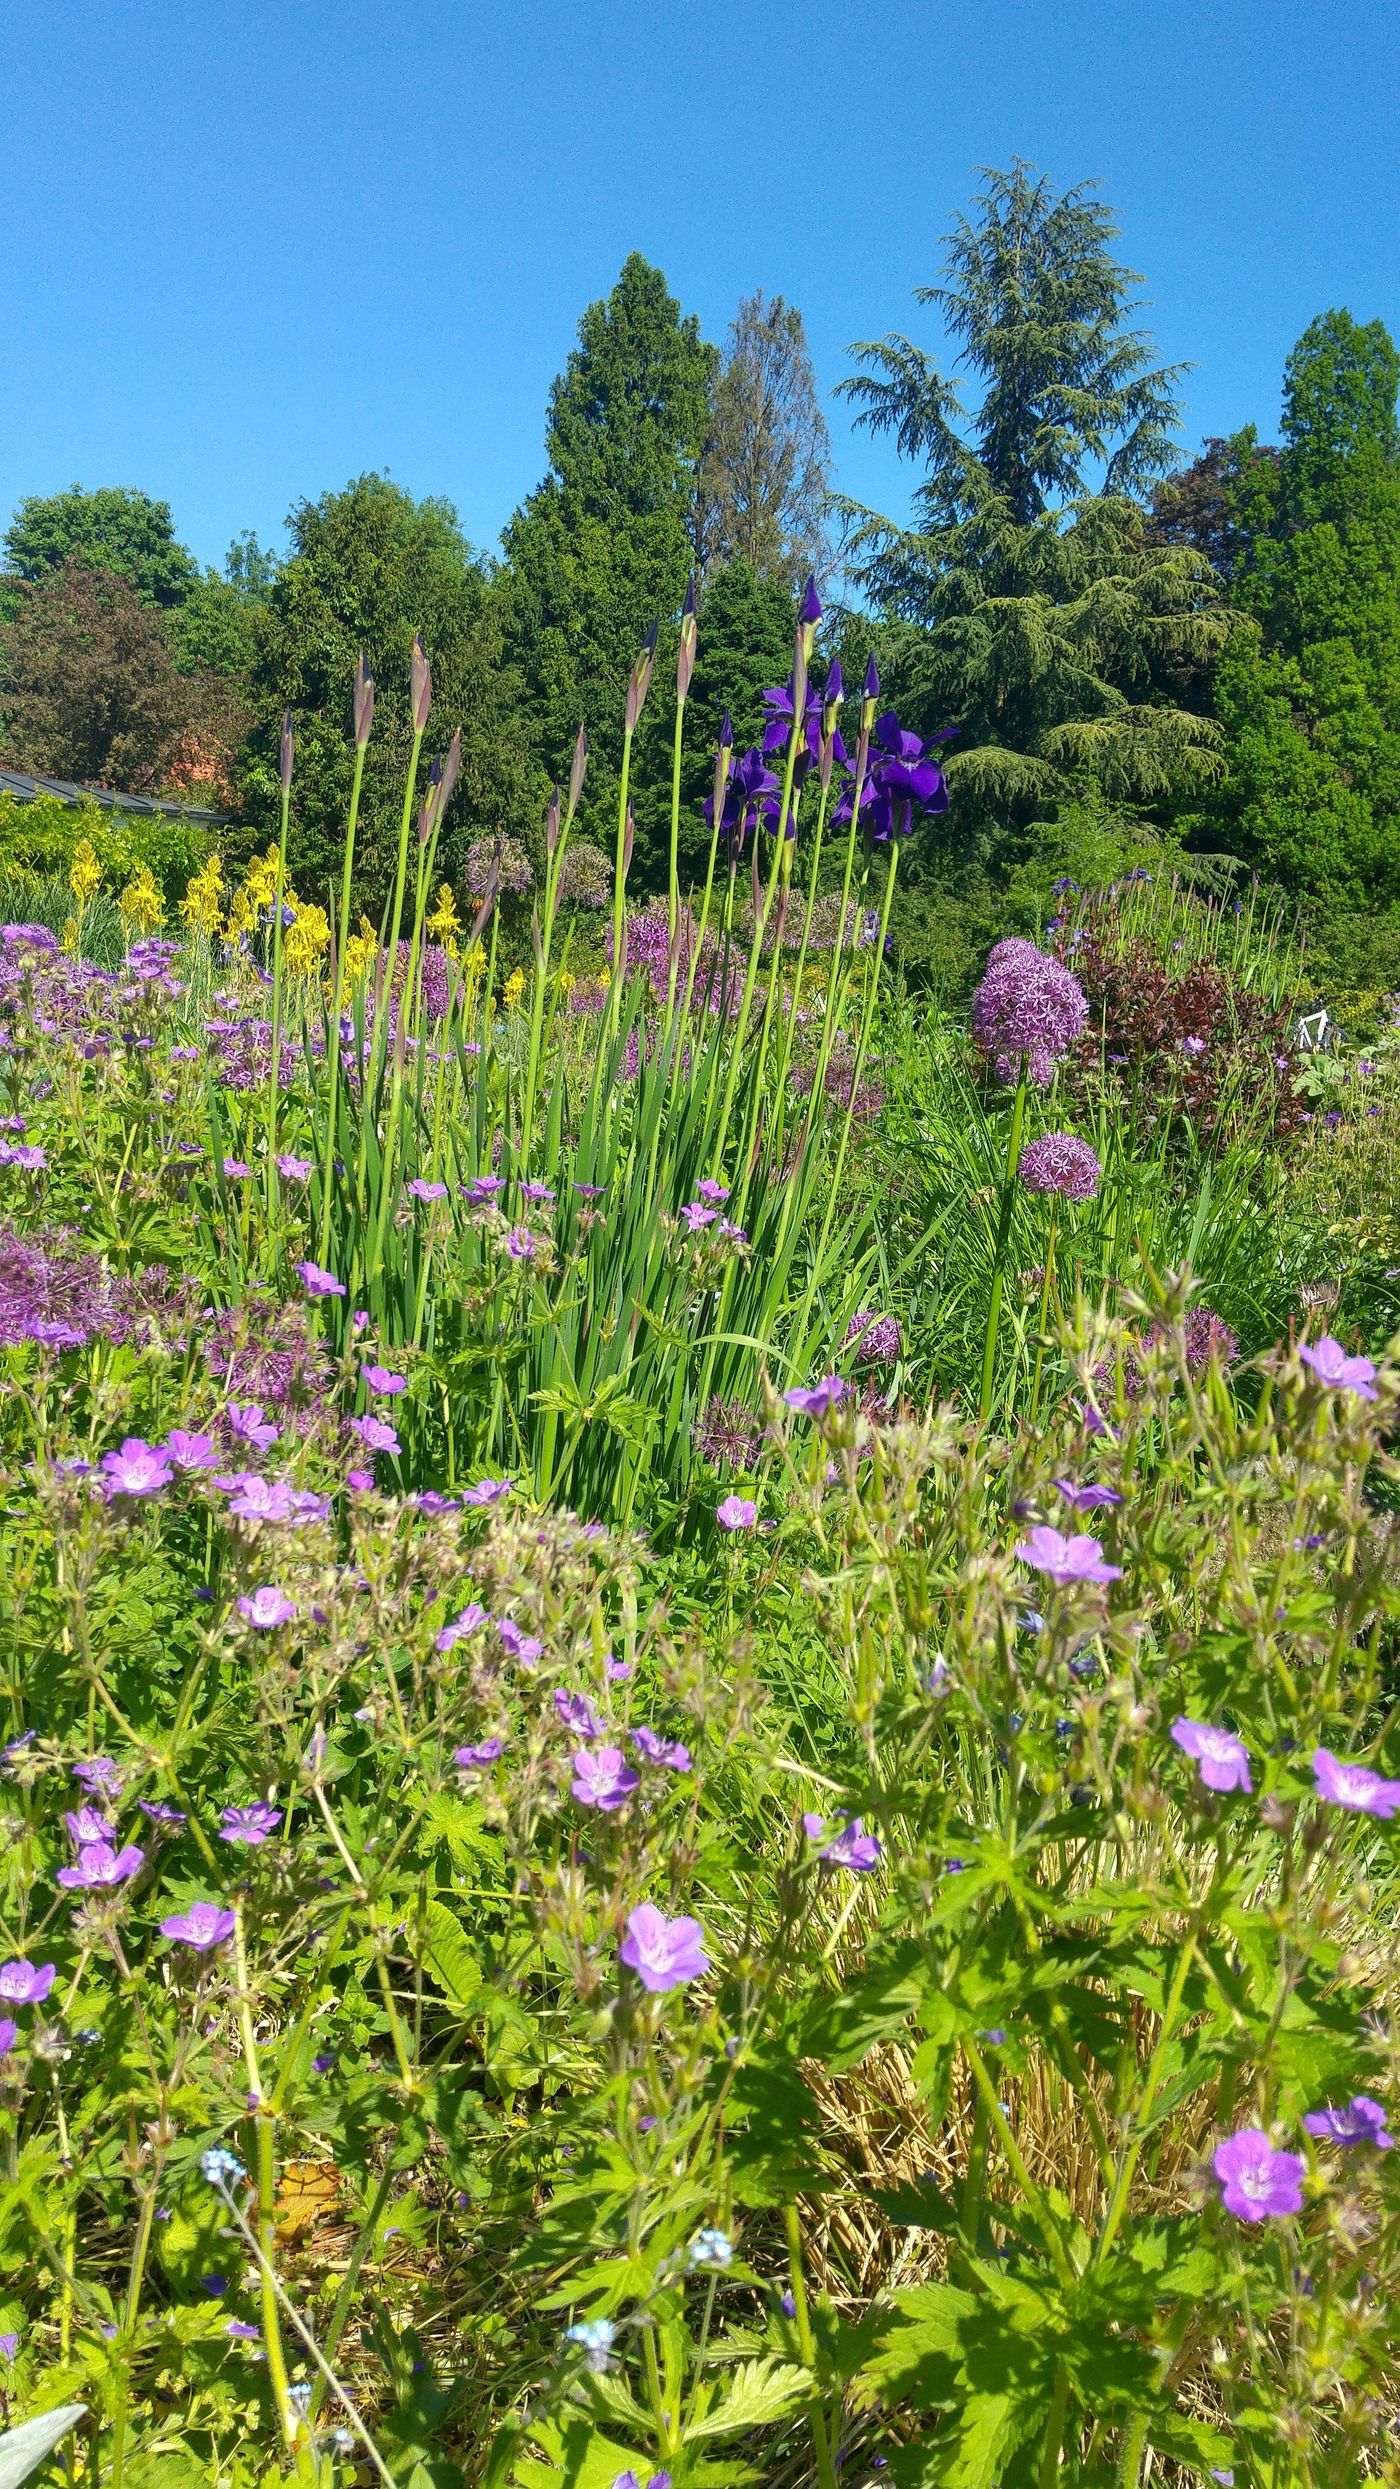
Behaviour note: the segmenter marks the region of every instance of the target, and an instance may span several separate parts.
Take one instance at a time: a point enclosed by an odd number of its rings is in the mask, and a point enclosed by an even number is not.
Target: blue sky
[[[1335,303],[1400,330],[1400,12],[1378,0],[958,0],[693,0],[685,8],[637,0],[338,0],[40,1],[6,20],[5,252],[0,262],[0,522],[21,495],[81,484],[135,483],[171,501],[181,535],[209,561],[245,526],[278,543],[288,505],[370,467],[453,500],[470,535],[486,545],[541,472],[544,401],[586,301],[606,291],[629,249],[649,255],[717,339],[742,293],[760,284],[803,308],[823,389],[844,375],[850,340],[901,327],[939,343],[910,289],[936,276],[941,234],[975,187],[975,166],[1025,155],[1063,184],[1093,176],[1115,209],[1165,358],[1190,358],[1186,436],[1276,421],[1283,356],[1310,316]],[[904,506],[909,473],[829,405],[840,484],[888,510]]]

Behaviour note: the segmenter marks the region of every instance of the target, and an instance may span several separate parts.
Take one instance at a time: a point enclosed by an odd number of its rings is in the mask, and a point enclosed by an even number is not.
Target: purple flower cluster
[[[1057,1067],[1083,1032],[1088,1014],[1087,1000],[1076,978],[1059,962],[1022,937],[1007,937],[994,945],[971,1008],[972,1036],[1002,1083],[1013,1083],[1023,1072],[1038,1087],[1048,1086]]]
[[[856,1359],[859,1364],[894,1364],[900,1358],[903,1344],[901,1327],[896,1317],[876,1314],[872,1309],[857,1313],[851,1318],[845,1337],[845,1345],[856,1347]]]
[[[1095,1150],[1081,1138],[1066,1132],[1053,1132],[1035,1140],[1022,1151],[1018,1167],[1019,1180],[1028,1190],[1053,1193],[1071,1201],[1086,1201],[1096,1194],[1102,1173]]]

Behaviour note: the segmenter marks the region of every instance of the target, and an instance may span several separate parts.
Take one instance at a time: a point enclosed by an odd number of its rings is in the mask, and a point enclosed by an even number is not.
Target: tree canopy
[[[824,574],[829,565],[830,443],[800,312],[779,295],[767,300],[761,289],[741,302],[714,380],[708,430],[698,476],[695,535],[698,564],[703,576],[740,558],[758,578],[775,581],[795,594],[808,574]]]

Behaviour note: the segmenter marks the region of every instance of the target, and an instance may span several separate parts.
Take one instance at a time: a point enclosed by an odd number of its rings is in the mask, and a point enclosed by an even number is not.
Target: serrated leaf
[[[811,2388],[806,2370],[774,2359],[742,2363],[735,2371],[721,2402],[685,2430],[685,2443],[722,2437],[784,2416]]]

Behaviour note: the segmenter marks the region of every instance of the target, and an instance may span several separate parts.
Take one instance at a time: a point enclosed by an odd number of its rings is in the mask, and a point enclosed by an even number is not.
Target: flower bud
[[[625,708],[625,730],[629,735],[635,730],[647,698],[660,626],[654,622],[651,626],[630,674]]]
[[[635,840],[636,825],[634,807],[629,799],[627,808],[623,848],[623,873],[624,879],[630,870]]]
[[[367,745],[372,727],[374,704],[374,682],[369,672],[362,652],[357,660],[353,700],[353,722],[354,738],[357,748],[362,749]]]
[[[861,722],[862,729],[867,735],[873,727],[880,693],[880,680],[873,655],[867,665],[862,703]]]
[[[571,766],[568,799],[568,816],[571,820],[580,802],[586,767],[588,746],[585,728],[581,723],[576,736]]]
[[[455,731],[442,765],[440,790],[436,818],[440,824],[450,802],[460,775],[461,761],[461,731],[459,726]]]
[[[289,793],[293,771],[294,743],[292,714],[289,708],[284,713],[280,746],[279,771],[282,794],[285,798]]]
[[[677,703],[683,706],[688,694],[696,660],[697,642],[697,622],[695,578],[693,572],[688,582],[681,620],[677,665]]]
[[[727,709],[723,715],[719,737],[719,745],[721,752],[732,753],[735,740],[733,725]]]
[[[431,703],[431,673],[420,634],[415,634],[410,679],[410,715],[414,733],[419,736],[425,731]]]

